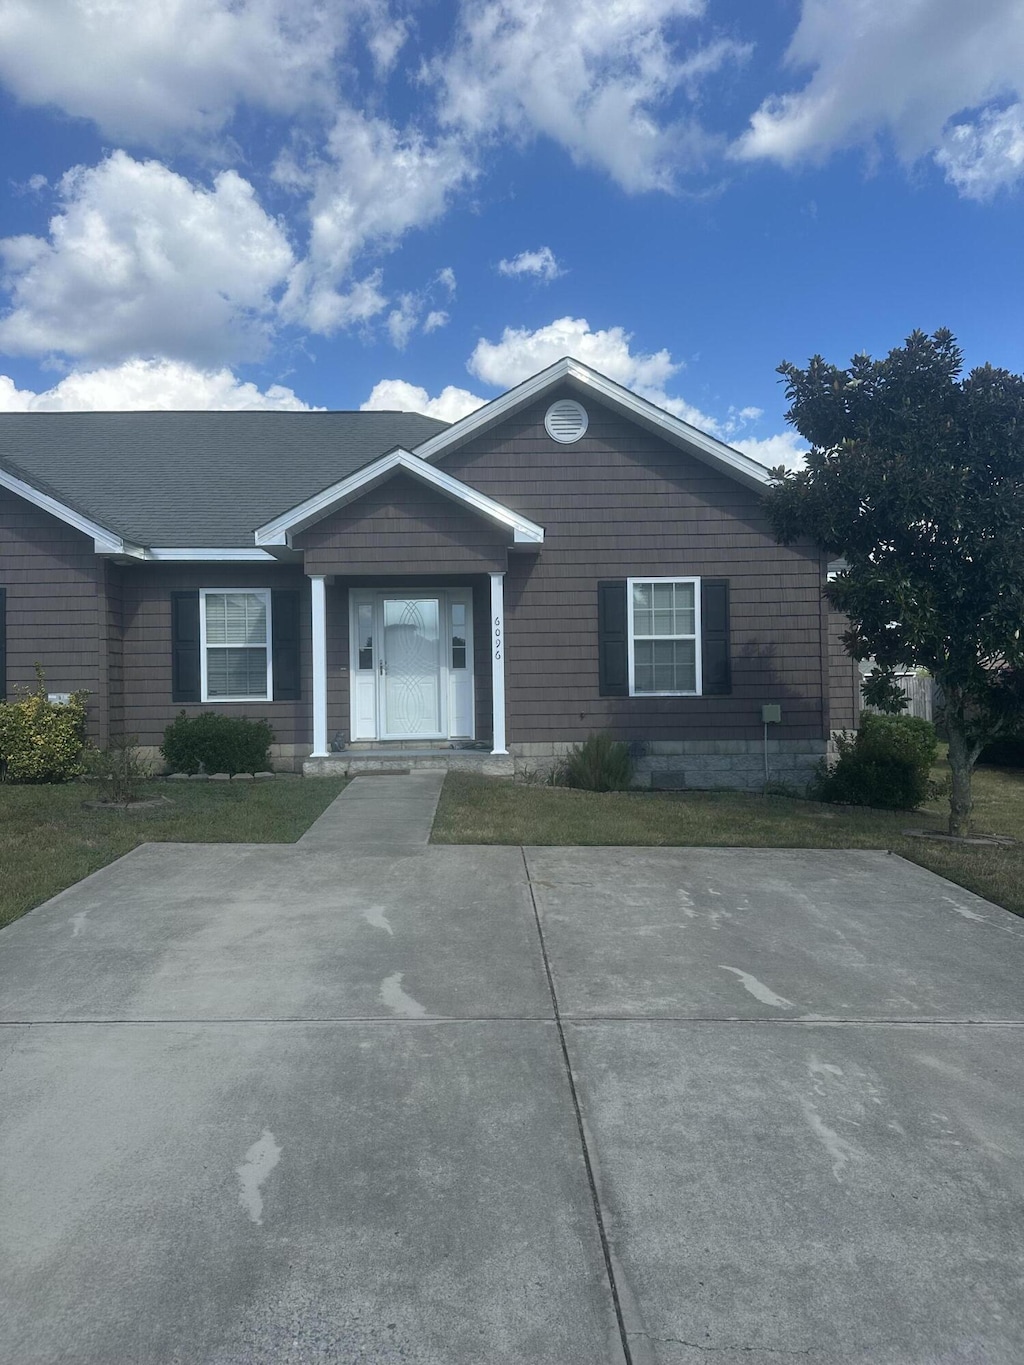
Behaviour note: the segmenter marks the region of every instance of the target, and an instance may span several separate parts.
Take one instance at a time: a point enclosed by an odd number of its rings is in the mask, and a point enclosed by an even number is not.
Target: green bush
[[[0,704],[0,779],[12,782],[41,783],[64,782],[85,772],[82,755],[85,742],[86,692],[75,692],[67,703],[49,702],[42,668],[37,665],[37,684],[35,690],[19,689],[22,694],[17,700]]]
[[[589,736],[581,745],[576,745],[565,755],[555,772],[555,784],[591,791],[615,791],[629,789],[633,767],[628,745],[614,739],[605,732]]]
[[[268,770],[270,762],[269,748],[274,739],[274,733],[268,721],[226,716],[215,712],[204,712],[190,716],[183,710],[165,730],[161,752],[173,771],[193,774],[202,770],[208,773],[252,773]]]
[[[816,799],[833,803],[873,806],[888,809],[915,809],[931,797],[929,770],[936,757],[937,743],[934,726],[921,718],[904,715],[885,715],[866,712],[861,716],[861,726],[855,736],[837,736],[838,760],[832,767],[823,766],[812,786],[811,795]]]

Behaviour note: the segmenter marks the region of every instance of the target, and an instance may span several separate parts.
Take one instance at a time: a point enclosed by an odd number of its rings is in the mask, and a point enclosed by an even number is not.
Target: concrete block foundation
[[[676,741],[652,741],[635,747],[641,755],[634,762],[634,784],[637,788],[706,790],[721,789],[762,791],[766,783],[765,746],[760,740],[680,740]],[[807,787],[828,747],[825,740],[769,740],[767,747],[767,783],[790,785],[801,792]],[[544,781],[557,764],[574,745],[569,742],[511,744],[517,780]]]

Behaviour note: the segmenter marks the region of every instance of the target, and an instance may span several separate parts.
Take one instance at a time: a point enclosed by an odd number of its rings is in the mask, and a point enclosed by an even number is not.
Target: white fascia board
[[[680,419],[573,358],[565,357],[415,448],[415,452],[421,459],[432,461],[441,458],[446,451],[542,396],[544,392],[569,379],[577,389],[591,392],[614,408],[638,421],[673,444],[683,447],[705,462],[724,469],[749,487],[762,491],[770,482],[769,471],[750,457]]]
[[[398,448],[255,531],[256,546],[273,546],[290,545],[292,537],[337,508],[351,501],[398,470],[403,470],[417,479],[512,531],[515,544],[541,544],[545,538],[542,527],[405,450]]]
[[[265,550],[254,548],[191,548],[155,547],[145,551],[144,558],[149,561],[168,562],[258,562],[275,561],[275,557]]]
[[[118,535],[16,477],[0,467],[0,485],[82,533],[93,538],[95,551],[99,554],[133,554],[137,548],[129,545]]]
[[[414,452],[419,458],[431,462],[455,444],[460,444],[482,430],[494,425],[507,415],[533,401],[546,390],[569,377],[571,364],[578,363],[563,358],[456,422],[451,426],[416,447]]]

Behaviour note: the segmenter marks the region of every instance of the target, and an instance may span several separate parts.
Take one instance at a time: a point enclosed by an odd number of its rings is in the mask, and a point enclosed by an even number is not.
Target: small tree
[[[1024,709],[1024,378],[986,365],[961,378],[962,355],[951,332],[942,329],[930,337],[918,330],[882,361],[858,354],[846,370],[815,356],[804,371],[787,362],[780,366],[790,404],[786,417],[812,446],[803,471],[775,470],[766,508],[780,543],[809,536],[822,550],[845,559],[845,566],[827,585],[826,596],[851,622],[843,641],[855,659],[876,659],[876,696],[898,666],[927,668],[940,686],[952,774],[949,831],[960,835],[970,828],[972,769],[985,743],[1020,726]]]

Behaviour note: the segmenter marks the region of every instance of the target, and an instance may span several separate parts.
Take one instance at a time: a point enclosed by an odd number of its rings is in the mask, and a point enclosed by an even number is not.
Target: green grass
[[[285,780],[243,783],[147,783],[141,794],[144,798],[167,797],[166,804],[144,810],[90,809],[83,803],[95,798],[95,788],[83,783],[40,786],[0,784],[0,925],[6,924],[61,890],[145,842],[250,843],[293,843],[346,785],[346,779]]]
[[[903,836],[907,828],[945,831],[948,807],[944,800],[914,812],[885,812],[830,806],[797,799],[726,792],[596,793],[514,783],[453,772],[446,779],[433,830],[434,842],[543,845],[702,846],[889,849],[1018,914],[1024,915],[1024,842],[1016,847],[946,846]],[[1024,772],[978,768],[974,778],[974,830],[1024,838]],[[934,775],[947,776],[945,765]]]

